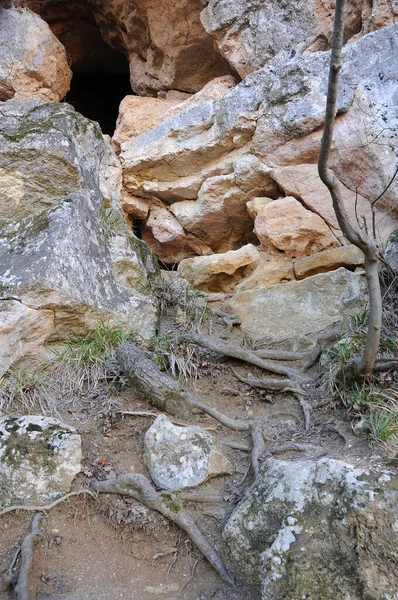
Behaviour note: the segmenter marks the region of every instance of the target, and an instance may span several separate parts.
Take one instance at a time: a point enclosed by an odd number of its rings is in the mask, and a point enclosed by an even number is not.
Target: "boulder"
[[[340,267],[353,268],[364,265],[364,255],[356,246],[348,245],[322,251],[303,258],[298,259],[294,261],[294,273],[297,279],[300,280],[313,275],[334,270]]]
[[[254,232],[263,246],[267,248],[270,244],[290,257],[295,257],[307,255],[340,245],[326,224],[320,216],[304,208],[300,202],[292,197],[285,197],[266,204],[256,215]]]
[[[333,28],[333,13],[331,4],[320,0],[297,0],[294,4],[277,0],[269,0],[266,5],[260,0],[249,2],[238,0],[231,2],[227,0],[210,0],[201,14],[201,20],[207,32],[213,36],[222,54],[226,57],[230,64],[243,78],[255,70],[262,67],[281,51],[289,51],[292,55],[306,51],[326,50],[330,48]],[[392,23],[398,11],[390,6],[387,0],[377,0],[370,5],[357,0],[348,0],[345,24],[345,40]]]
[[[176,264],[185,258],[195,256],[199,254],[208,254],[212,252],[209,247],[194,235],[187,234],[181,224],[166,207],[153,206],[150,212],[142,232],[142,238],[156,255],[166,264]]]
[[[255,290],[238,292],[230,299],[224,305],[226,311],[236,315],[242,322],[241,329],[255,339],[274,341],[287,338],[292,339],[315,333],[342,322],[346,316],[355,314],[363,310],[366,299],[363,277],[343,268],[339,268],[335,271],[312,276],[303,280],[267,286]]]
[[[273,171],[272,177],[285,194],[297,198],[308,208],[322,217],[337,237],[342,238],[342,234],[339,227],[330,195],[326,187],[319,178],[317,164],[305,164],[280,167]],[[359,219],[359,224],[362,228],[365,220],[370,228],[373,219],[371,203],[357,191],[353,191],[340,183],[341,192],[347,213],[352,223],[357,226]],[[380,239],[384,239],[395,226],[395,220],[387,214],[383,214],[378,209],[375,213],[376,232]],[[345,135],[342,129],[340,136]]]
[[[208,292],[229,292],[233,290],[237,284],[251,272],[260,260],[260,254],[254,245],[248,244],[237,250],[232,250],[222,254],[216,254],[208,256],[189,258],[182,260],[178,267],[178,273],[188,281],[193,287]]]
[[[386,260],[393,271],[398,272],[398,230],[396,230],[388,238],[384,254]]]
[[[182,427],[174,425],[164,414],[158,416],[145,435],[144,446],[147,463],[152,479],[157,486],[166,490],[175,490],[198,486],[213,476],[232,473],[232,465],[223,453],[222,448],[216,439],[203,429],[197,426]]]
[[[258,289],[266,286],[290,281],[294,279],[293,262],[281,254],[272,254],[265,252],[260,252],[260,261],[251,273],[244,278],[235,288],[235,292]]]
[[[35,323],[35,335],[28,343],[22,327],[10,328],[5,343],[11,344],[3,369],[11,364],[15,346],[33,352],[34,341],[58,341],[73,333],[82,334],[102,323],[150,337],[157,324],[157,305],[149,292],[149,280],[157,276],[156,263],[145,245],[126,228],[120,204],[121,170],[118,160],[97,125],[78,114],[67,104],[45,104],[38,101],[21,102],[14,99],[3,104],[0,122],[0,160],[2,167],[0,222],[0,303],[5,303],[6,323],[28,322]],[[40,314],[43,318],[40,331]]]
[[[65,49],[52,32],[46,22],[26,8],[0,8],[0,102],[14,97],[24,100],[31,98],[37,98],[47,101],[60,101],[68,92],[72,75],[69,65]]]
[[[71,484],[75,476],[80,472],[82,456],[81,447],[81,438],[74,428],[55,419],[44,416],[34,416],[30,415],[18,417],[0,417],[0,498],[2,502],[13,503],[17,502],[27,504],[45,504],[70,491]]]
[[[282,598],[297,600],[308,598],[331,600],[338,598],[346,600],[397,599],[398,575],[395,567],[398,548],[398,531],[396,519],[396,508],[398,497],[398,479],[394,473],[383,470],[364,470],[338,460],[324,458],[317,461],[295,461],[269,460],[264,463],[255,482],[229,518],[223,532],[223,539],[227,545],[232,562],[242,580],[252,583],[261,583],[263,600],[278,600]]]
[[[208,178],[198,191],[198,199],[194,201],[185,200],[171,205],[170,210],[184,229],[198,237],[214,251],[221,253],[233,249],[237,244],[242,242],[250,235],[253,226],[252,221],[247,211],[246,204],[248,200],[247,194],[235,184],[234,174]]]
[[[261,197],[276,198],[282,189],[321,217],[339,234],[326,188],[322,187],[316,174],[316,165],[324,116],[330,53],[325,51],[303,54],[289,51],[282,51],[266,64],[219,98],[196,101],[174,115],[166,116],[149,130],[122,144],[121,154],[126,190],[140,197],[156,197],[173,204],[173,213],[186,230],[187,226],[199,236],[198,229],[203,229],[203,239],[216,253],[228,250],[225,244],[231,230],[229,218],[225,218],[229,203]],[[358,217],[363,227],[362,215],[369,221],[369,203],[384,191],[393,176],[395,165],[395,95],[398,59],[394,27],[385,27],[345,46],[340,89],[337,100],[338,115],[330,163],[345,188],[344,194],[349,212],[355,218],[356,189]],[[199,197],[221,177],[229,184],[231,198],[224,197],[222,211],[218,200],[207,204]],[[385,212],[394,209],[398,180],[395,179],[376,205]],[[376,209],[376,220],[382,242],[395,227],[390,217]],[[233,234],[239,245],[247,241],[249,225],[245,218],[235,220]],[[223,246],[215,247],[216,238],[223,240]],[[211,219],[213,208],[218,217]],[[240,239],[237,230],[241,221]]]

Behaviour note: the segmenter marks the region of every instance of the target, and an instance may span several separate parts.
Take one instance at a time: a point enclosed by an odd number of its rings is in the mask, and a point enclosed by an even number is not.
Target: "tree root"
[[[9,512],[20,511],[36,512],[39,511],[44,512],[49,510],[53,508],[62,502],[74,496],[84,494],[88,495],[97,500],[96,495],[89,489],[83,489],[71,492],[60,498],[56,500],[50,504],[42,506],[28,505],[15,505],[5,508],[0,511],[0,516],[2,516]]]
[[[270,372],[287,377],[291,382],[300,383],[307,383],[312,380],[298,371],[289,367],[272,362],[261,357],[257,352],[226,343],[219,339],[214,339],[204,335],[190,333],[178,337],[178,341],[189,341],[206,348],[214,352],[238,359]],[[273,360],[287,360],[282,357],[286,354],[281,351],[273,351],[269,353]],[[265,351],[259,351],[264,355]]]
[[[233,374],[242,382],[248,385],[253,388],[263,389],[269,391],[292,392],[303,395],[306,395],[306,393],[298,387],[292,386],[292,382],[288,379],[260,378],[262,379],[248,377],[248,379],[240,375],[236,370],[231,367]]]
[[[157,492],[146,477],[140,474],[122,474],[111,480],[101,481],[95,480],[91,482],[91,486],[96,492],[105,493],[111,493],[131,496],[149,508],[158,512],[177,525],[186,532],[192,541],[224,581],[232,586],[236,585],[234,579],[228,572],[216,550],[212,547],[201,532],[192,518],[186,511],[181,508],[178,495],[171,493]]]
[[[220,317],[223,322],[226,326],[228,331],[232,331],[234,326],[237,325],[235,326],[241,325],[241,320],[234,315],[232,314],[227,313],[217,308],[212,311],[216,316]]]
[[[33,562],[33,547],[35,539],[40,533],[40,524],[42,517],[41,513],[36,513],[32,519],[30,532],[24,538],[20,547],[21,563],[17,583],[15,587],[16,600],[31,600],[31,596],[29,590],[29,577]]]

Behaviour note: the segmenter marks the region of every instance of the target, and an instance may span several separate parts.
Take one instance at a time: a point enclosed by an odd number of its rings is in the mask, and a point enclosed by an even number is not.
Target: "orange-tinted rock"
[[[36,98],[46,101],[59,101],[64,97],[69,89],[72,74],[69,67],[65,49],[51,31],[48,25],[37,15],[26,9],[5,9],[0,7],[0,100],[6,100],[14,96],[21,100]]]
[[[276,200],[267,204],[259,213],[255,221],[255,233],[262,244],[266,247],[270,243],[278,249],[284,251],[290,257],[305,256],[324,249],[337,246],[338,242],[322,218],[303,207],[293,196]]]
[[[358,266],[363,265],[364,261],[364,255],[357,247],[351,245],[347,246],[342,246],[315,253],[307,257],[298,259],[294,263],[294,272],[297,279],[300,280],[313,275],[334,270],[340,267],[352,268]]]
[[[260,261],[252,273],[243,279],[236,287],[236,292],[248,290],[253,290],[261,288],[268,285],[276,284],[290,281],[294,279],[293,264],[289,259],[279,254],[269,254],[264,252],[260,252]]]
[[[180,262],[178,269],[179,274],[190,282],[192,286],[207,292],[228,292],[233,290],[237,284],[247,275],[251,272],[260,259],[260,254],[255,246],[249,244],[237,250],[224,253],[185,259]]]

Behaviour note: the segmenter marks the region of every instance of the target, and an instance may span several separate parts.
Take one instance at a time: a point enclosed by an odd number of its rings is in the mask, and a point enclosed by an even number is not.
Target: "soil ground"
[[[222,581],[184,533],[161,517],[130,498],[100,494],[98,502],[87,496],[76,497],[45,513],[42,522],[42,534],[35,547],[35,559],[31,576],[32,596],[38,600],[152,600],[159,598],[166,600],[255,600],[260,597],[258,589],[241,587],[233,591]],[[313,444],[314,448],[306,452],[285,452],[280,457],[295,460],[324,456],[343,459],[358,466],[385,466],[381,449],[369,441],[364,434],[354,435],[344,407],[331,403],[313,412],[310,430],[305,431],[302,411],[298,401],[290,394],[270,394],[253,390],[236,379],[231,371],[231,364],[243,375],[250,373],[261,377],[261,372],[241,362],[199,350],[193,359],[197,368],[197,377],[187,382],[206,403],[231,416],[238,418],[253,417],[262,422],[269,456],[275,443],[290,441]],[[83,407],[62,415],[63,420],[77,427],[82,436],[84,461],[82,472],[75,482],[75,489],[86,486],[91,477],[105,479],[119,473],[143,473],[149,477],[143,458],[143,438],[153,419],[147,417],[121,416],[113,406],[96,411]],[[219,504],[185,504],[185,508],[194,516],[200,528],[229,563],[221,538],[223,524],[251,482],[250,474],[242,485],[250,460],[250,453],[225,446],[225,450],[236,469],[232,476],[218,477],[201,486],[201,491],[210,495],[221,494],[225,501]],[[31,514],[20,512],[2,516],[0,539],[0,568],[3,572],[10,563],[13,555],[30,526]],[[232,432],[205,415],[192,421],[206,428],[221,441],[249,443],[246,433]],[[154,410],[131,388],[126,387],[117,399],[117,410]],[[239,339],[239,330],[229,334],[224,327],[209,324],[205,328],[214,334]],[[9,600],[14,597],[8,593],[0,593],[0,600]]]

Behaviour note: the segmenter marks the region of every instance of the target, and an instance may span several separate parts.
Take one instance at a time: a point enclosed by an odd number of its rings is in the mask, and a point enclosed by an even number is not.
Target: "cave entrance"
[[[71,84],[71,88],[66,97],[66,101],[74,106],[75,109],[86,117],[99,123],[103,133],[113,135],[119,110],[119,105],[122,99],[127,95],[132,93],[129,83],[128,75],[123,75],[106,72],[74,72]]]
[[[99,123],[103,132],[112,136],[114,131],[118,114],[119,104],[126,95],[133,93],[130,86],[129,65],[119,41],[112,38],[112,48],[103,38],[95,17],[92,6],[88,4],[87,0],[48,0],[44,2],[34,1],[32,7],[49,25],[53,33],[65,47],[70,63],[73,74],[71,88],[66,97],[66,101],[73,105],[76,110],[88,118]]]

